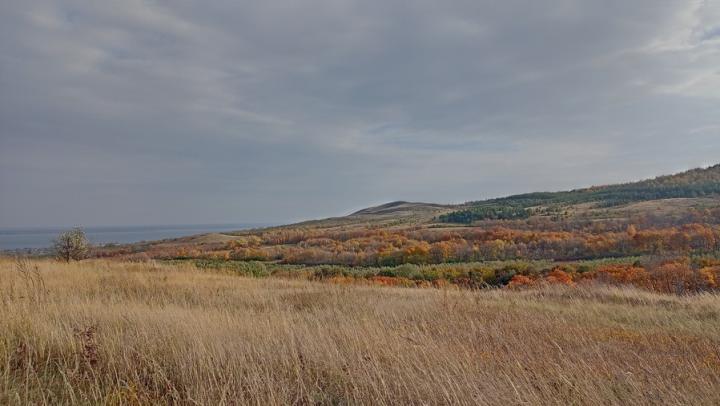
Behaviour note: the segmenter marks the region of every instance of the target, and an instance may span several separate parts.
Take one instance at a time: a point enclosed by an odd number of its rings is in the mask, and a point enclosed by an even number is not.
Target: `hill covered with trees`
[[[704,169],[695,169],[674,175],[662,176],[643,181],[621,184],[601,186],[558,192],[538,192],[468,203],[466,208],[438,216],[440,222],[469,224],[479,220],[506,220],[527,218],[537,212],[551,212],[563,207],[585,203],[593,203],[598,207],[614,207],[636,202],[676,198],[694,198],[720,195],[720,164]]]
[[[92,256],[139,260],[190,261],[205,267],[216,267],[255,276],[272,275],[303,275],[308,278],[378,282],[386,284],[435,285],[446,283],[469,287],[525,285],[548,280],[570,284],[599,280],[609,283],[629,284],[653,290],[678,293],[720,288],[720,165],[638,182],[551,193],[532,193],[454,206],[420,203],[394,202],[358,211],[348,216],[262,229],[187,237],[179,239],[94,248]]]

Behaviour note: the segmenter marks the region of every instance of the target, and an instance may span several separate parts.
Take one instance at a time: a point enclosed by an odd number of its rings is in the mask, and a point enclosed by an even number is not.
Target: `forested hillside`
[[[468,224],[478,220],[515,219],[526,218],[535,213],[552,211],[565,206],[587,203],[596,203],[598,207],[611,207],[636,202],[674,198],[691,198],[720,195],[720,164],[704,169],[695,169],[675,175],[661,176],[653,179],[630,183],[594,187],[558,192],[539,192],[516,195],[508,197],[468,203],[469,208],[441,215],[438,219],[442,222]]]
[[[589,281],[629,284],[658,291],[678,293],[720,288],[720,165],[633,183],[595,187],[555,193],[533,193],[472,203],[468,206],[451,206],[422,203],[394,202],[362,210],[348,216],[270,228],[120,246],[96,247],[93,256],[193,262],[204,267],[217,267],[255,276],[270,275],[303,275],[308,278],[373,282],[414,286],[452,284],[465,287],[504,286],[550,281],[574,284]]]

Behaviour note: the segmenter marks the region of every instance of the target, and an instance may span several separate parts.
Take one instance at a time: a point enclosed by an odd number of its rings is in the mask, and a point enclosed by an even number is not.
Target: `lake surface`
[[[90,242],[94,244],[117,243],[129,243],[181,237],[190,235],[214,232],[226,232],[268,226],[261,224],[226,224],[216,225],[179,225],[157,226],[108,226],[83,228]],[[35,249],[46,248],[52,246],[52,240],[61,232],[70,228],[7,228],[0,230],[0,250],[12,250],[30,248]]]

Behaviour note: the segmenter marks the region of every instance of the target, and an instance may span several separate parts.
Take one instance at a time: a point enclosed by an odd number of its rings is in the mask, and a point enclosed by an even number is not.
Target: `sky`
[[[720,162],[720,0],[512,0],[406,1],[384,0],[301,0],[255,1],[229,0],[5,0],[0,3],[0,227],[237,223],[279,223],[341,215],[364,207],[395,200],[454,203],[532,191],[557,190],[645,178]]]

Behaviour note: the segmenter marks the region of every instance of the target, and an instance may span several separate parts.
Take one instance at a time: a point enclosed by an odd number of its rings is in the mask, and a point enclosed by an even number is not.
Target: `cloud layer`
[[[340,214],[368,205],[394,199],[456,202],[532,190],[547,190],[634,179],[720,161],[720,1],[658,0],[447,1],[329,0],[281,1],[75,1],[11,0],[0,5],[0,226],[191,223],[258,221],[278,222]]]

